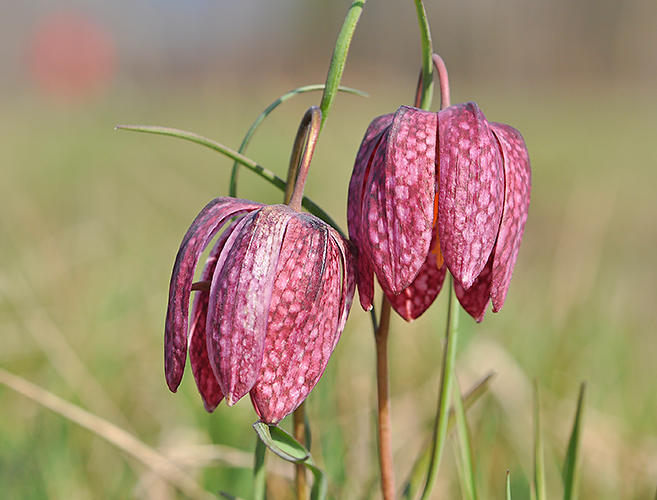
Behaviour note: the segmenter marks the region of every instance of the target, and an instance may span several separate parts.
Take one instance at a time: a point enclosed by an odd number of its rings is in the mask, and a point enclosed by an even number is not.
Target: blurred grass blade
[[[261,166],[249,158],[217,142],[194,133],[173,128],[154,126],[132,125],[117,125],[115,129],[141,132],[180,138],[205,146],[221,153],[246,167],[279,189],[284,192],[286,188],[286,182],[271,171]],[[321,219],[338,231],[341,236],[346,237],[344,232],[328,214],[310,199],[304,196],[302,204],[310,213]]]
[[[410,500],[414,498],[421,487],[428,469],[432,448],[432,443],[430,442],[425,447],[423,451],[415,463],[411,472],[404,486],[402,495],[402,499],[406,500]],[[495,372],[490,372],[473,386],[464,397],[464,405],[466,411],[487,391],[492,381],[495,376]],[[451,431],[455,424],[455,418],[454,411],[452,408],[449,415],[448,426],[447,432]]]
[[[239,153],[244,153],[252,137],[259,126],[270,113],[277,107],[284,102],[297,95],[313,91],[324,90],[325,84],[315,84],[300,87],[284,94],[268,106],[255,120],[247,132],[238,150]],[[231,174],[229,190],[229,196],[233,197],[237,197],[237,185],[238,171],[240,163],[235,160]],[[339,86],[337,91],[341,91],[367,97],[367,93],[347,87]]]
[[[307,449],[292,436],[276,425],[269,425],[259,421],[253,424],[253,427],[261,441],[275,454],[286,461],[294,463],[303,462],[309,458],[310,454]]]
[[[542,438],[540,414],[540,394],[537,381],[535,379],[534,388],[534,489],[534,493],[536,500],[546,500],[545,468],[544,461],[544,447]]]
[[[44,406],[75,423],[91,431],[140,461],[163,479],[176,487],[188,497],[195,500],[217,500],[216,496],[207,491],[182,469],[155,450],[144,443],[131,434],[104,419],[60,398],[52,393],[0,368],[0,383]]]
[[[472,456],[471,443],[465,412],[464,404],[457,378],[455,375],[454,380],[454,391],[452,399],[453,403],[457,434],[456,438],[457,452],[457,465],[460,477],[462,491],[464,500],[476,500],[478,499]]]
[[[322,115],[322,127],[325,122],[340,84],[352,38],[366,0],[354,0],[347,14],[336,43],[330,64],[324,91],[320,107]]]
[[[573,427],[570,437],[563,472],[564,494],[564,500],[576,500],[578,497],[579,475],[579,468],[578,463],[584,415],[584,402],[586,387],[586,383],[582,383],[581,385]]]
[[[506,500],[511,500],[511,488],[510,475],[510,471],[507,471],[506,478]]]
[[[266,494],[266,469],[265,464],[266,446],[261,439],[257,439],[254,460],[253,492],[253,500],[265,500]]]

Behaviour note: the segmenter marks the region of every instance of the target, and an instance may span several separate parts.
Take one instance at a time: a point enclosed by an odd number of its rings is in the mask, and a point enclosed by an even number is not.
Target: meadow
[[[205,412],[188,369],[178,394],[170,394],[163,379],[163,330],[170,273],[181,238],[198,211],[212,198],[227,195],[231,162],[208,149],[179,140],[114,130],[118,123],[160,125],[190,130],[236,148],[256,115],[281,94],[308,81],[270,81],[267,85],[226,83],[219,78],[190,85],[169,83],[148,88],[123,82],[101,101],[68,108],[21,90],[3,95],[0,122],[0,367],[123,428],[188,471],[208,490],[249,498],[256,417],[247,398],[231,409],[222,404],[212,415]],[[549,499],[562,496],[560,474],[580,384],[587,384],[582,456],[581,499],[653,499],[657,486],[657,196],[657,99],[653,89],[632,85],[603,86],[593,83],[534,86],[461,85],[452,82],[453,102],[475,100],[490,120],[508,123],[522,131],[532,158],[533,182],[529,220],[505,307],[477,324],[463,313],[456,369],[463,391],[492,370],[497,373],[488,391],[468,412],[480,498],[504,498],[505,473],[510,470],[514,498],[529,499],[533,466],[532,419],[533,383],[540,387]],[[2,384],[0,388],[0,497],[9,499],[184,498],[173,486],[124,450]],[[330,497],[350,500],[379,498],[376,461],[374,345],[369,317],[356,303],[326,373],[307,401],[315,456],[330,478]],[[429,437],[435,407],[445,319],[445,296],[410,326],[394,317],[390,340],[394,453],[400,483]],[[409,102],[415,85],[415,75],[383,82],[347,74],[342,82],[370,93],[369,98],[340,94],[322,132],[305,191],[345,228],[347,187],[357,147],[371,118]],[[275,111],[256,134],[247,155],[284,177],[297,125],[306,107],[319,101],[318,93],[296,97]],[[239,196],[269,203],[279,203],[282,194],[246,170],[240,176]],[[270,498],[291,498],[291,466],[270,457]],[[452,450],[448,445],[434,498],[460,497]]]

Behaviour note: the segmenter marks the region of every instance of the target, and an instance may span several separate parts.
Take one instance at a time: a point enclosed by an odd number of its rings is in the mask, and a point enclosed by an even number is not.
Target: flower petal
[[[319,266],[318,272],[314,275],[319,287],[307,286],[306,269],[300,269],[298,256],[293,257],[294,262],[289,263],[282,250],[275,290],[280,291],[274,293],[266,342],[266,352],[260,377],[251,392],[252,401],[261,419],[268,423],[276,423],[297,408],[316,384],[321,376],[341,334],[341,309],[345,301],[342,295],[342,257],[340,249],[324,228],[322,239],[309,235],[304,240],[312,240],[311,247],[315,247],[315,251],[310,252],[310,260],[315,260],[313,267]],[[276,318],[293,318],[280,328],[280,321]]]
[[[454,280],[455,293],[463,308],[478,322],[482,322],[488,304],[490,300],[490,295],[492,274],[493,256],[492,254],[487,263],[487,264],[471,286],[466,291],[458,281]]]
[[[177,255],[172,274],[170,285],[168,307],[165,326],[165,374],[168,386],[172,392],[176,392],[182,378],[187,354],[187,338],[189,303],[193,278],[199,257],[212,238],[230,217],[260,208],[262,204],[244,200],[224,197],[213,200],[205,206],[193,222],[184,237]]]
[[[387,114],[374,119],[368,127],[358,152],[349,186],[348,197],[347,217],[350,240],[356,245],[360,256],[357,261],[359,297],[361,305],[365,310],[370,310],[373,304],[374,290],[373,276],[374,272],[370,262],[365,253],[361,251],[363,239],[363,194],[370,175],[373,153],[380,142],[384,132],[392,124],[393,114]]]
[[[531,183],[531,170],[528,152],[521,134],[514,128],[504,124],[492,123],[491,128],[498,141],[503,158],[505,177],[505,198],[503,212],[497,241],[494,252],[495,257],[493,262],[491,294],[494,312],[498,312],[503,306],[517,257],[527,218],[530,199]]]
[[[223,399],[223,395],[209,360],[207,347],[206,332],[206,326],[209,298],[209,290],[197,290],[192,303],[191,318],[189,333],[189,348],[190,362],[197,387],[202,398],[206,410],[211,413]],[[200,280],[210,282],[215,270],[218,257],[223,249],[228,238],[240,219],[232,222],[232,223],[219,237],[207,259]]]
[[[425,261],[413,283],[397,295],[386,292],[386,296],[391,304],[392,308],[407,321],[412,321],[424,313],[433,302],[441,291],[444,281],[446,273],[446,266],[443,264],[440,269],[437,266],[437,258],[434,253],[429,252]],[[432,249],[436,243],[434,230],[434,234],[431,245]]]
[[[220,254],[212,281],[208,308],[207,331],[210,336],[208,343],[208,355],[227,403],[230,407],[252,388],[259,374],[264,351],[266,330],[274,279],[284,234],[289,222],[297,213],[287,206],[277,205],[264,207],[244,217],[227,240],[224,251]]]
[[[395,294],[400,292],[414,280],[428,253],[434,219],[436,134],[437,128],[437,115],[433,113],[402,105],[395,114],[392,124],[372,157],[371,182],[366,186],[363,203],[363,222],[366,226],[367,235],[365,249],[369,255],[382,288]]]
[[[438,233],[445,261],[450,271],[465,289],[469,288],[485,266],[495,243],[502,214],[504,194],[504,182],[502,160],[489,124],[476,104],[472,102],[449,107],[438,113],[439,157],[440,168],[439,177]]]

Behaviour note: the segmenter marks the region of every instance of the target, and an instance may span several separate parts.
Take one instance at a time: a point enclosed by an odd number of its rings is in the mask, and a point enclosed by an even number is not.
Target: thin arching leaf
[[[202,145],[219,152],[248,168],[263,178],[282,191],[285,191],[286,185],[285,181],[269,170],[261,166],[253,160],[222,144],[197,134],[179,129],[157,126],[135,125],[117,125],[115,129],[141,132],[180,138]],[[327,213],[311,200],[304,196],[302,204],[308,211],[330,225],[339,232],[341,236],[346,237],[343,231],[338,225]]]
[[[584,403],[586,384],[582,383],[578,399],[577,408],[567,450],[563,472],[564,494],[564,500],[576,500],[579,495],[578,489],[579,485],[579,451],[583,425],[584,411]]]
[[[259,126],[270,113],[277,107],[284,102],[297,95],[313,91],[324,90],[325,84],[315,84],[300,87],[288,92],[277,99],[268,106],[255,120],[247,132],[238,150],[239,153],[244,153],[252,137]],[[233,197],[237,197],[237,179],[240,162],[235,161],[231,174],[229,190],[229,196]],[[340,86],[337,90],[345,92],[367,97],[367,93],[347,87]]]

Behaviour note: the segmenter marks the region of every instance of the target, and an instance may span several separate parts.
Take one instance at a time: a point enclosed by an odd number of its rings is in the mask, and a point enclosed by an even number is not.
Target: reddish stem
[[[379,448],[382,494],[384,500],[395,500],[395,483],[392,452],[392,442],[391,407],[389,393],[389,386],[387,346],[391,308],[389,300],[384,296],[382,301],[381,316],[379,327],[375,335],[376,342],[377,364],[378,421]]]

